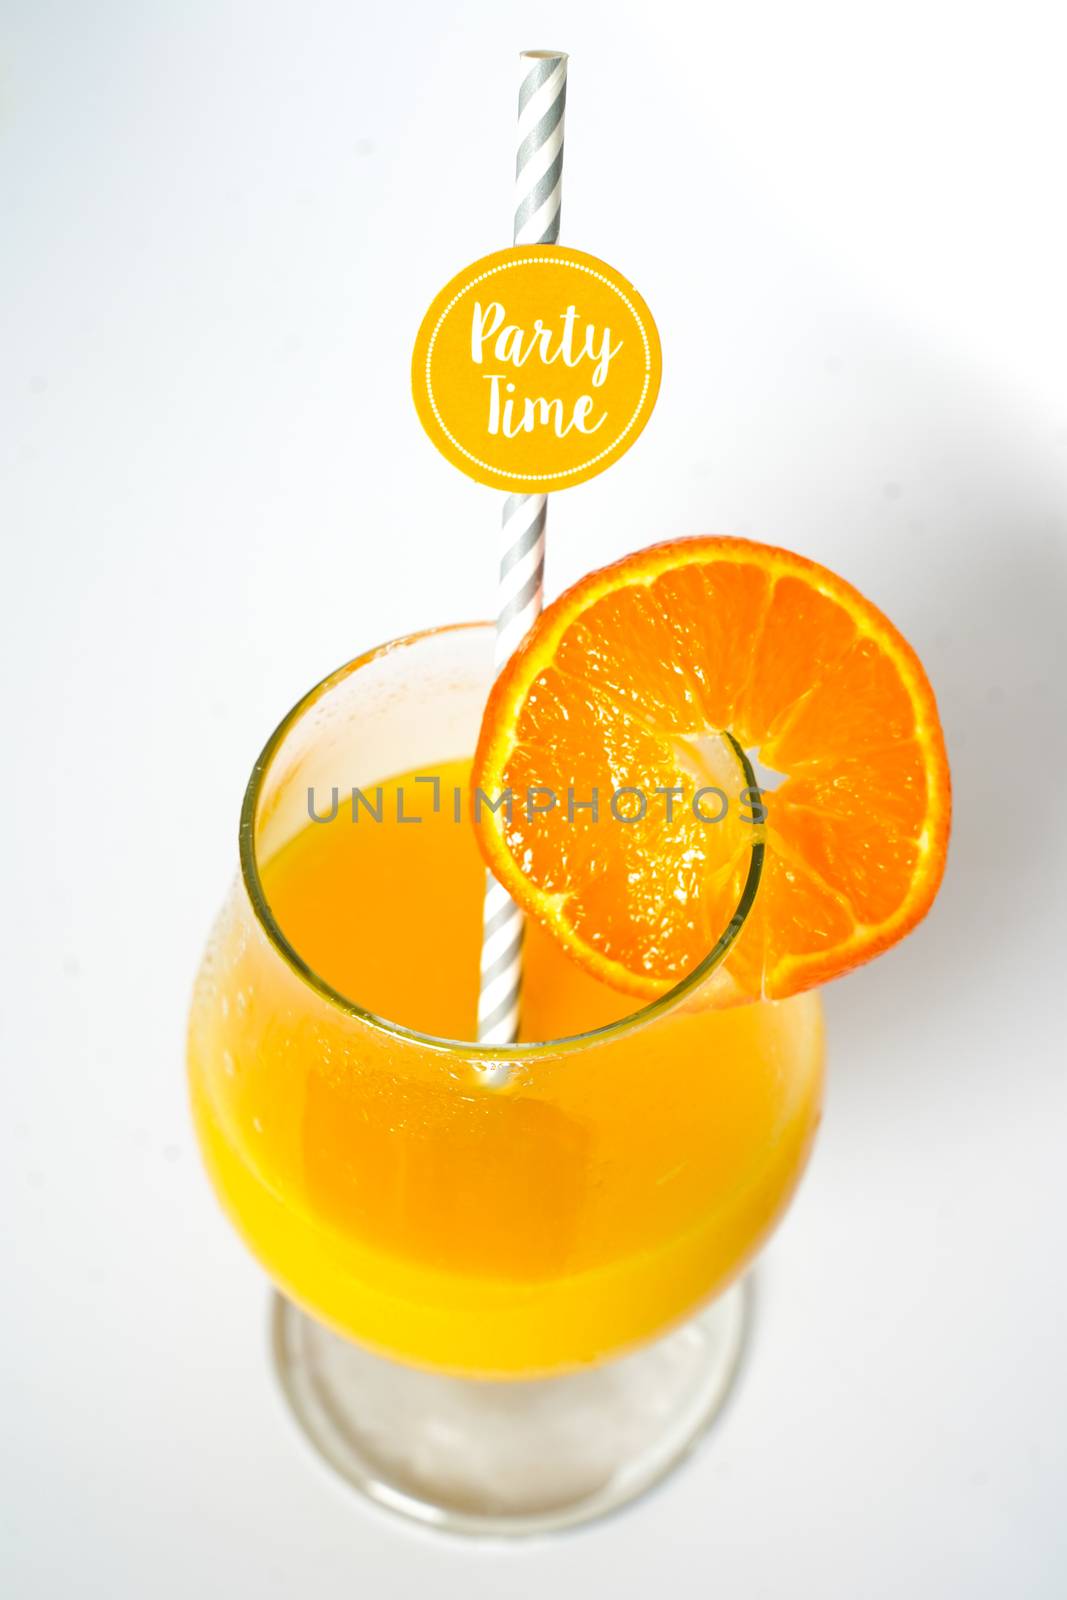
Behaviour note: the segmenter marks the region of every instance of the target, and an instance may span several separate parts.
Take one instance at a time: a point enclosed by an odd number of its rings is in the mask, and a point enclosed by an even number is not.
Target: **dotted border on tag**
[[[478,275],[457,292],[440,313],[428,343],[425,367],[426,393],[436,422],[456,451],[476,466],[499,477],[527,482],[555,481],[585,472],[614,451],[635,425],[642,412],[649,388],[651,369],[651,350],[646,328],[636,308],[623,291],[607,276],[584,264],[561,256],[528,257],[502,262]],[[434,347],[439,331],[452,309],[469,291],[494,274],[519,268],[563,265],[587,274],[608,286],[622,301],[637,324],[645,351],[645,378],[636,407],[626,425],[609,446],[577,466],[550,473],[523,473],[484,462],[462,446],[445,425],[434,397],[431,378],[431,366]]]

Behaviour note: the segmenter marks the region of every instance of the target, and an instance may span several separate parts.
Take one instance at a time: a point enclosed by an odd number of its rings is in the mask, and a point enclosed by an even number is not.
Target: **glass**
[[[435,1525],[472,1533],[523,1533],[564,1526],[614,1508],[653,1483],[686,1451],[719,1408],[738,1367],[747,1301],[739,1276],[791,1198],[821,1115],[822,1019],[817,997],[713,1011],[704,988],[739,930],[759,879],[758,849],[738,914],[706,961],[670,994],[630,1015],[574,1037],[492,1048],[424,1034],[376,1015],[329,985],[290,942],[267,901],[271,862],[308,827],[308,790],[372,786],[412,769],[429,774],[472,752],[492,673],[492,628],[476,624],[401,639],[344,667],[306,695],[277,729],[251,774],[240,826],[241,873],[220,915],[197,981],[189,1028],[189,1076],[194,1117],[206,1165],[227,1213],[279,1288],[273,1343],[282,1384],[301,1426],[327,1460],[373,1500]],[[448,975],[457,956],[445,936],[438,956],[413,960],[404,940],[389,952],[413,987]],[[372,935],[376,905],[355,899],[350,917]]]

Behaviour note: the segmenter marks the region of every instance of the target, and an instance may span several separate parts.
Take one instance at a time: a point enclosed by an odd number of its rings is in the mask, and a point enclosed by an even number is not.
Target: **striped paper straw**
[[[533,50],[521,54],[513,240],[516,245],[549,244],[559,241],[567,66],[566,54]],[[510,495],[505,502],[502,520],[494,670],[499,672],[530,629],[542,609],[547,496],[541,495]],[[523,915],[491,873],[487,871],[478,1011],[478,1041],[487,1044],[511,1043],[517,1039],[521,982]]]

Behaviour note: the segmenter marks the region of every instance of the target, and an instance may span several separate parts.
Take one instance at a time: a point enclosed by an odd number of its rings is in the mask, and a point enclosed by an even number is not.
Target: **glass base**
[[[737,1373],[748,1321],[749,1291],[744,1282],[731,1288],[695,1319],[658,1341],[612,1364],[555,1378],[514,1382],[490,1382],[440,1376],[390,1362],[331,1332],[278,1296],[272,1323],[275,1361],[285,1395],[301,1428],[325,1460],[356,1489],[381,1506],[445,1531],[499,1537],[544,1533],[584,1522],[622,1506],[656,1483],[689,1451],[720,1410]]]

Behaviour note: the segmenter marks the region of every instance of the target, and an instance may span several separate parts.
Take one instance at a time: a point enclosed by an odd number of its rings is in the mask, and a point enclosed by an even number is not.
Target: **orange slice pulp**
[[[756,899],[714,982],[716,1001],[784,997],[840,975],[895,943],[925,915],[942,881],[950,819],[949,769],[934,697],[919,658],[884,615],[843,579],[799,555],[743,539],[701,537],[655,545],[585,577],[548,607],[493,686],[474,760],[471,785],[498,806],[476,805],[478,838],[490,868],[524,910],[541,921],[583,967],[619,989],[650,999],[669,990],[702,960],[728,925],[749,878],[755,845],[765,845]],[[761,794],[748,794],[752,775],[738,748],[749,754]]]

